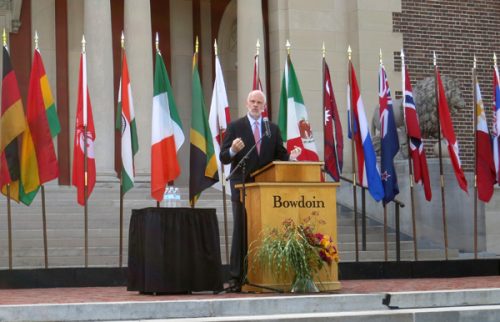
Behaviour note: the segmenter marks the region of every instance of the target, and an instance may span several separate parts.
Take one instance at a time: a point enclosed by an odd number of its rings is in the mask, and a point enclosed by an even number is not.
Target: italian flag
[[[155,200],[160,201],[163,199],[165,188],[169,181],[175,180],[180,174],[180,168],[177,156],[177,152],[182,145],[185,139],[182,128],[182,124],[176,107],[167,71],[159,50],[156,55],[154,82],[154,90],[152,120],[152,137],[151,160],[151,195]]]
[[[134,165],[134,157],[138,150],[138,141],[137,132],[131,87],[126,56],[125,50],[123,48],[122,63],[122,70],[118,98],[118,106],[116,122],[116,129],[121,130],[121,157],[122,163],[121,180],[122,190],[124,194],[134,186],[134,178],[135,174]]]
[[[297,160],[306,161],[319,161],[319,159],[312,130],[298,81],[289,55],[288,55],[283,74],[280,99],[280,106],[278,123],[284,143],[286,142],[287,151],[290,153],[295,147],[300,147],[302,151]]]

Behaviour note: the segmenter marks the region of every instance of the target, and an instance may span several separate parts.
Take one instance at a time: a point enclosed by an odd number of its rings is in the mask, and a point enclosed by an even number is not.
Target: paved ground
[[[135,292],[128,292],[125,287],[88,287],[84,288],[61,288],[39,289],[0,289],[0,305],[31,304],[109,302],[162,301],[189,300],[216,298],[233,298],[277,295],[272,293],[260,294],[252,294],[238,293],[224,294],[162,295],[155,296],[151,295],[142,295]],[[486,277],[445,278],[413,279],[358,280],[341,281],[342,289],[334,293],[347,294],[373,293],[405,291],[422,291],[491,288],[500,288],[500,276],[490,276]],[[282,296],[292,296],[286,294]]]

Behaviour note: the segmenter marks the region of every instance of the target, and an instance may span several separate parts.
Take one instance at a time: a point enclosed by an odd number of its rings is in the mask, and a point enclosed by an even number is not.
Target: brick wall
[[[471,78],[471,71],[474,53],[477,58],[477,71],[487,115],[488,123],[491,129],[492,118],[491,113],[493,71],[493,55],[494,51],[500,58],[500,0],[401,0],[402,12],[393,12],[393,31],[403,33],[403,42],[405,53],[405,61],[409,68],[413,83],[424,78],[433,75],[433,65],[432,52],[435,51],[438,58],[437,62],[442,76],[447,75],[458,81],[466,103],[466,108],[452,116],[456,135],[457,135],[462,163],[466,171],[473,171],[474,165],[473,106],[473,96]]]

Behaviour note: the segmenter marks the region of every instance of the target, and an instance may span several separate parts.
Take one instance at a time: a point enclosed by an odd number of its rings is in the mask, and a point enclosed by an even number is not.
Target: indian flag
[[[175,180],[180,174],[180,168],[177,156],[177,152],[183,144],[185,139],[182,128],[182,124],[176,107],[167,71],[162,58],[161,53],[157,50],[156,57],[154,83],[154,90],[152,120],[152,137],[151,160],[151,195],[155,200],[160,201],[163,199],[165,188],[169,181]]]
[[[134,178],[135,174],[134,165],[134,156],[138,151],[138,141],[137,132],[131,87],[125,50],[123,48],[122,65],[122,70],[118,98],[118,107],[116,123],[116,128],[121,130],[121,157],[122,163],[121,180],[122,190],[124,194],[134,186]]]

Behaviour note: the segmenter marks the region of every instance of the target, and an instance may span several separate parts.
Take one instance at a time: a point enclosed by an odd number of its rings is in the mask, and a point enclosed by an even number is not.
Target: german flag
[[[10,197],[19,203],[20,178],[19,145],[26,127],[26,122],[20,93],[16,76],[11,64],[9,53],[5,45],[3,48],[3,77],[1,93],[0,139],[0,186],[3,194],[7,196],[7,185],[10,185]]]
[[[197,49],[193,57],[192,103],[192,119],[190,133],[190,176],[189,195],[191,207],[194,207],[202,191],[211,186],[218,181],[217,161],[215,156],[213,142],[207,116],[198,68],[197,59]]]

